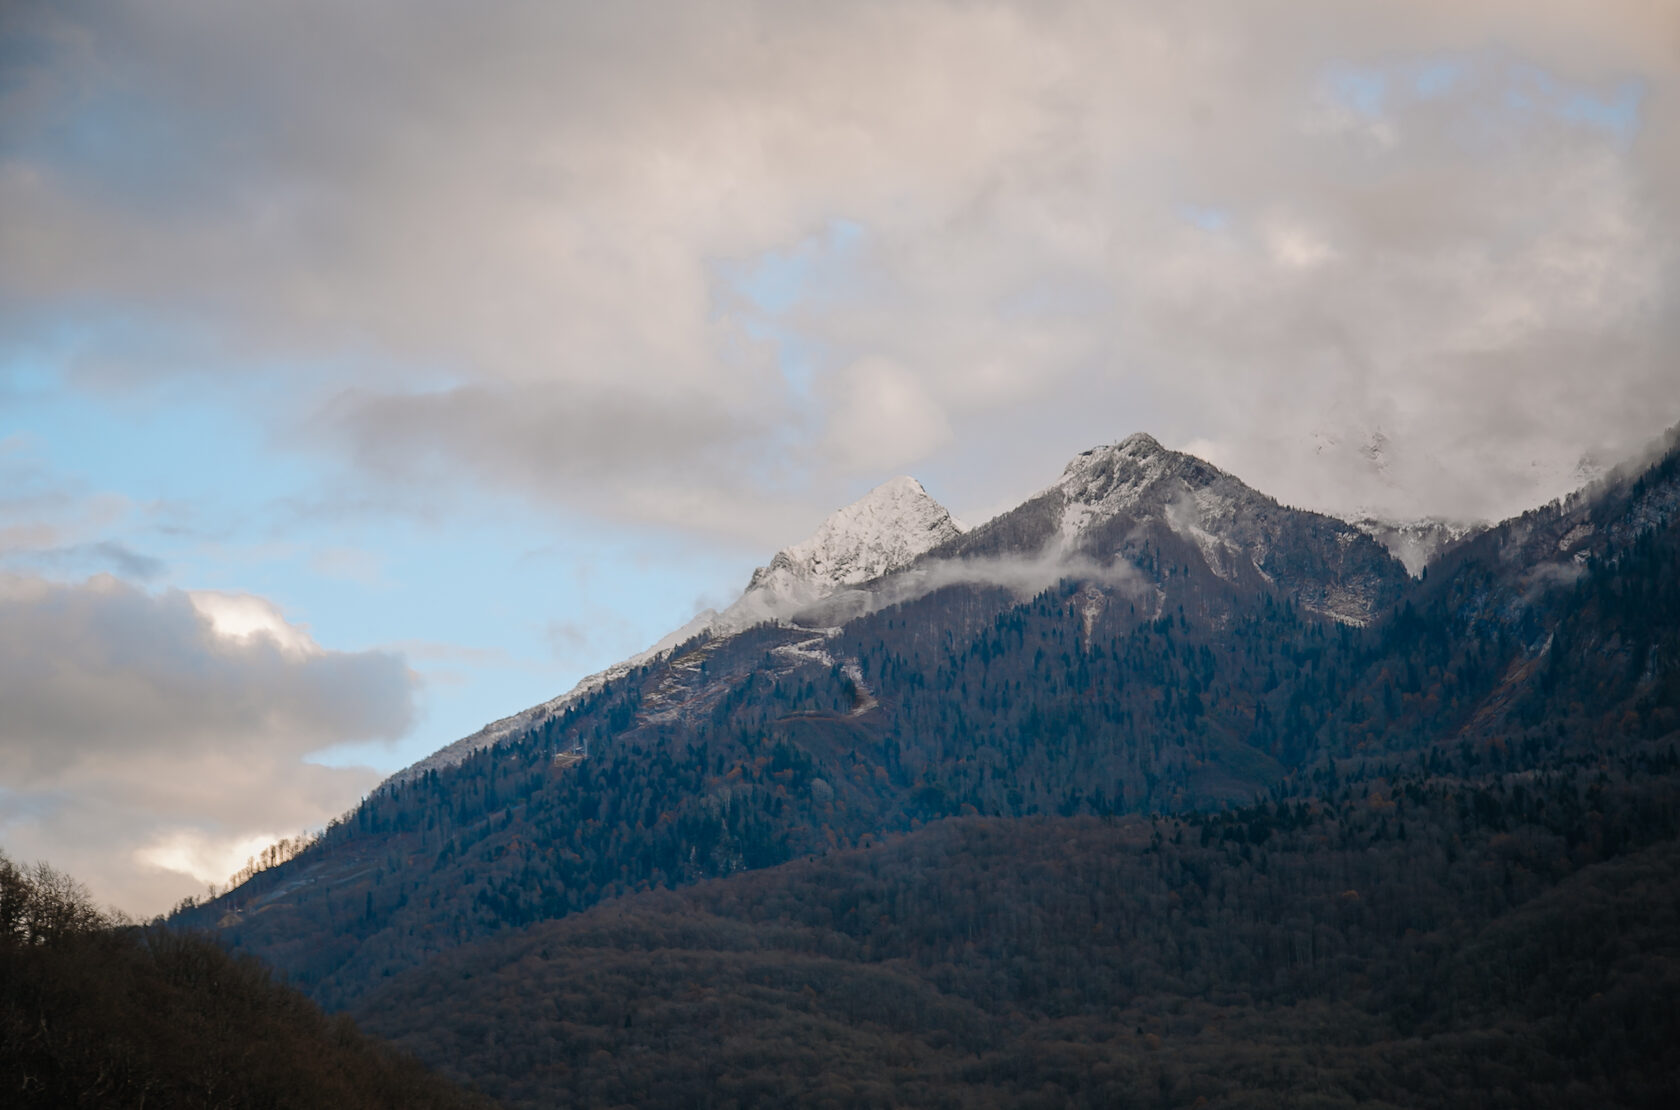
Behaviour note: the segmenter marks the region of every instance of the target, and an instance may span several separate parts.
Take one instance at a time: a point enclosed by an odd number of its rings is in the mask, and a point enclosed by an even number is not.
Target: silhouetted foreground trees
[[[160,927],[139,927],[113,922],[93,908],[80,884],[43,865],[20,867],[0,852],[0,1106],[119,1108],[448,1108],[492,1105],[425,1071],[421,1065],[359,1032],[349,1017],[328,1017],[301,994],[275,982],[256,959],[232,957],[210,939]]]

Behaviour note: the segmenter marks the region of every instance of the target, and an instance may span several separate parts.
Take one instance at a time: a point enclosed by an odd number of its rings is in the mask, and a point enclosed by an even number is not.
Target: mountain
[[[1395,595],[1399,580],[1377,545],[1363,539],[1357,529],[1324,515],[1286,508],[1197,457],[1165,449],[1152,437],[1141,433],[1076,456],[1053,486],[971,533],[909,476],[892,479],[827,518],[807,540],[783,549],[754,573],[742,595],[721,613],[705,611],[648,649],[581,681],[565,694],[488,725],[393,776],[393,784],[461,762],[474,751],[525,735],[589,694],[701,636],[730,636],[764,623],[842,624],[870,609],[950,581],[996,581],[1036,593],[1076,564],[1087,571],[1148,551],[1202,564],[1213,576],[1241,589],[1274,587],[1280,574],[1293,596],[1311,610],[1343,622],[1363,623]],[[932,552],[933,560],[889,589],[859,589],[914,568]]]
[[[1004,1074],[1030,1076],[1034,1043],[1134,1064],[1139,1042],[1116,1039],[1137,1015],[1236,1008],[1247,1031],[1236,1059],[1256,1059],[1268,1020],[1253,1009],[1290,981],[1291,1032],[1377,1026],[1342,1059],[1350,1074],[1389,1074],[1422,1019],[1468,1046],[1503,1022],[1551,1020],[1499,984],[1450,1007],[1354,981],[1362,966],[1414,975],[1411,964],[1378,964],[1369,929],[1407,951],[1446,953],[1465,943],[1560,945],[1546,897],[1567,917],[1580,884],[1611,883],[1629,907],[1668,887],[1680,715],[1680,453],[1671,439],[1651,462],[1457,542],[1418,578],[1357,526],[1280,504],[1203,461],[1136,436],[1077,456],[1051,486],[993,521],[962,531],[902,481],[880,499],[909,511],[857,513],[835,536],[879,535],[864,520],[925,521],[899,555],[863,558],[893,545],[830,540],[790,548],[753,581],[819,582],[761,624],[718,624],[612,677],[500,744],[380,790],[305,853],[178,919],[219,929],[224,942],[272,961],[323,1003],[375,1016],[416,997],[454,999],[465,1023],[506,1048],[479,1049],[393,1019],[384,1027],[458,1075],[514,1075],[528,1018],[507,994],[450,985],[565,963],[584,938],[625,975],[645,951],[703,996],[732,974],[800,996],[805,1033],[861,1058],[948,1017],[992,1032],[903,1050],[957,1070],[905,1077],[897,1101],[932,1105],[947,1081],[999,1092]],[[1030,937],[1051,935],[1056,920],[994,906],[968,925],[949,916],[968,894],[934,876],[878,914],[819,897],[799,875],[826,855],[866,869],[947,826],[1007,829],[997,871],[1044,867],[1041,842],[1095,827],[1139,830],[1143,814],[1172,815],[1144,836],[1159,905],[1096,921],[1108,930],[1048,965]],[[1222,907],[1193,952],[1170,930],[1156,942],[1169,979],[1111,979],[1112,1008],[1077,992],[1076,967],[1125,958],[1130,940],[1217,889]],[[603,1031],[636,1017],[611,1003],[617,972],[600,972],[545,1037],[641,1054],[650,1043]],[[1371,844],[1388,853],[1370,879],[1432,899],[1434,916],[1345,916],[1339,879]],[[1067,863],[1068,896],[1098,906],[1135,882],[1099,865],[1113,844]],[[909,1007],[895,1034],[845,1032],[875,1011],[856,974]],[[1245,940],[1229,915],[1308,920],[1325,913],[1325,930]],[[642,905],[692,921],[698,932],[612,933]],[[758,1075],[781,1019],[751,1032],[728,1076]],[[1618,940],[1661,967],[1663,931],[1634,920]],[[704,1064],[666,1024],[664,1065],[691,1080]],[[1606,979],[1563,983],[1533,1006],[1587,1004]],[[1240,971],[1195,973],[1220,944],[1254,945]],[[1287,805],[1300,860],[1259,851]],[[1618,982],[1633,1006],[1661,1007],[1663,978]],[[659,892],[703,890],[710,902],[675,907]],[[1436,959],[1428,980],[1445,992],[1460,972]],[[604,1065],[591,1055],[566,1067],[600,1079]],[[807,945],[859,967],[811,964]],[[1198,855],[1187,840],[1207,835],[1227,847]],[[633,1098],[566,1087],[579,1102]],[[958,1007],[951,966],[973,976]],[[1437,872],[1461,876],[1430,893],[1420,884]],[[920,929],[919,948],[878,930]],[[766,962],[720,955],[758,944]],[[954,861],[961,884],[992,882]],[[1208,821],[1242,813],[1242,831]],[[1302,960],[1322,977],[1290,979]],[[1355,1082],[1348,1099],[1379,1097]]]

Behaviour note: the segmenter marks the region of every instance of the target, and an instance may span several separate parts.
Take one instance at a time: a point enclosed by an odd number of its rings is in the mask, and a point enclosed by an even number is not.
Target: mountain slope
[[[832,513],[807,540],[779,551],[767,566],[756,568],[742,596],[720,613],[706,610],[644,651],[583,680],[566,693],[492,723],[395,774],[389,783],[409,782],[429,771],[456,765],[476,751],[527,734],[589,694],[647,664],[665,657],[676,647],[702,635],[731,635],[761,623],[785,620],[841,590],[904,569],[929,550],[961,534],[964,528],[911,477],[898,477],[880,485],[855,502]]]

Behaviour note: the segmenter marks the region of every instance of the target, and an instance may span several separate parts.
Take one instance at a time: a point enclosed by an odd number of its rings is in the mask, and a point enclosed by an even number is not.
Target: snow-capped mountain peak
[[[1127,499],[1169,472],[1176,453],[1168,450],[1147,433],[1135,433],[1116,444],[1100,446],[1083,452],[1070,461],[1054,488],[1059,489],[1071,504],[1093,504]]]
[[[1116,443],[1101,445],[1085,450],[1071,460],[1064,469],[1063,482],[1071,477],[1088,472],[1094,468],[1116,459],[1124,459],[1138,463],[1164,456],[1174,454],[1148,433],[1138,432],[1130,435]]]
[[[915,478],[904,476],[887,481],[853,503],[831,514],[807,540],[779,551],[769,566],[755,571],[749,590],[784,568],[802,577],[844,585],[856,585],[908,565],[913,559],[964,530]]]
[[[1214,577],[1238,589],[1285,589],[1305,607],[1346,623],[1366,623],[1395,588],[1393,567],[1378,545],[1347,523],[1307,511],[1288,509],[1216,466],[1193,455],[1169,449],[1142,433],[1076,455],[1056,482],[1026,506],[1022,521],[1004,526],[999,534],[1014,531],[1017,545],[1042,528],[1043,543],[1056,551],[1106,560],[1149,545],[1188,543]],[[1172,560],[1188,557],[1181,547]]]
[[[841,589],[863,583],[904,568],[927,551],[962,533],[965,528],[912,477],[896,477],[876,487],[857,501],[831,514],[808,539],[779,551],[769,564],[754,571],[744,595],[718,618],[713,630],[734,631],[762,621],[782,618]]]
[[[1194,456],[1170,450],[1146,433],[1135,433],[1115,444],[1090,449],[1075,457],[1047,493],[1057,496],[1060,503],[1060,533],[1063,546],[1076,545],[1090,528],[1121,514],[1163,517],[1181,531],[1182,518],[1194,518],[1198,530],[1215,520],[1230,517],[1238,504],[1256,496],[1235,478]]]

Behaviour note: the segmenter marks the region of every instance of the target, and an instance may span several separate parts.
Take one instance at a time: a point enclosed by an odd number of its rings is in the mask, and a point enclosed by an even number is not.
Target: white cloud
[[[265,640],[271,643],[290,659],[299,660],[323,654],[305,627],[288,624],[277,606],[266,599],[254,595],[211,591],[188,591],[187,596],[194,609],[209,622],[211,631],[223,641],[243,647],[253,646],[254,642]]]
[[[139,867],[170,874],[187,876],[205,886],[226,884],[228,879],[268,847],[294,833],[262,832],[224,838],[214,838],[197,829],[175,829],[157,834],[150,842],[133,853],[130,861]]]
[[[1336,253],[1326,238],[1308,227],[1286,220],[1273,220],[1265,227],[1265,241],[1272,258],[1282,268],[1299,270],[1312,269],[1334,258]]]
[[[206,873],[232,858],[241,866],[252,843],[302,824],[321,824],[347,810],[381,776],[367,768],[326,768],[307,761],[310,753],[338,743],[399,737],[409,728],[417,680],[398,656],[379,652],[344,653],[325,650],[266,599],[245,594],[146,592],[104,575],[73,585],[15,575],[0,577],[0,720],[0,840],[14,857],[44,857],[89,883],[98,895],[136,913],[156,912],[185,894],[202,891]]]
[[[949,441],[951,430],[944,411],[918,376],[883,358],[869,356],[840,370],[827,388],[831,394],[826,446],[846,468],[894,470],[923,458]]]

